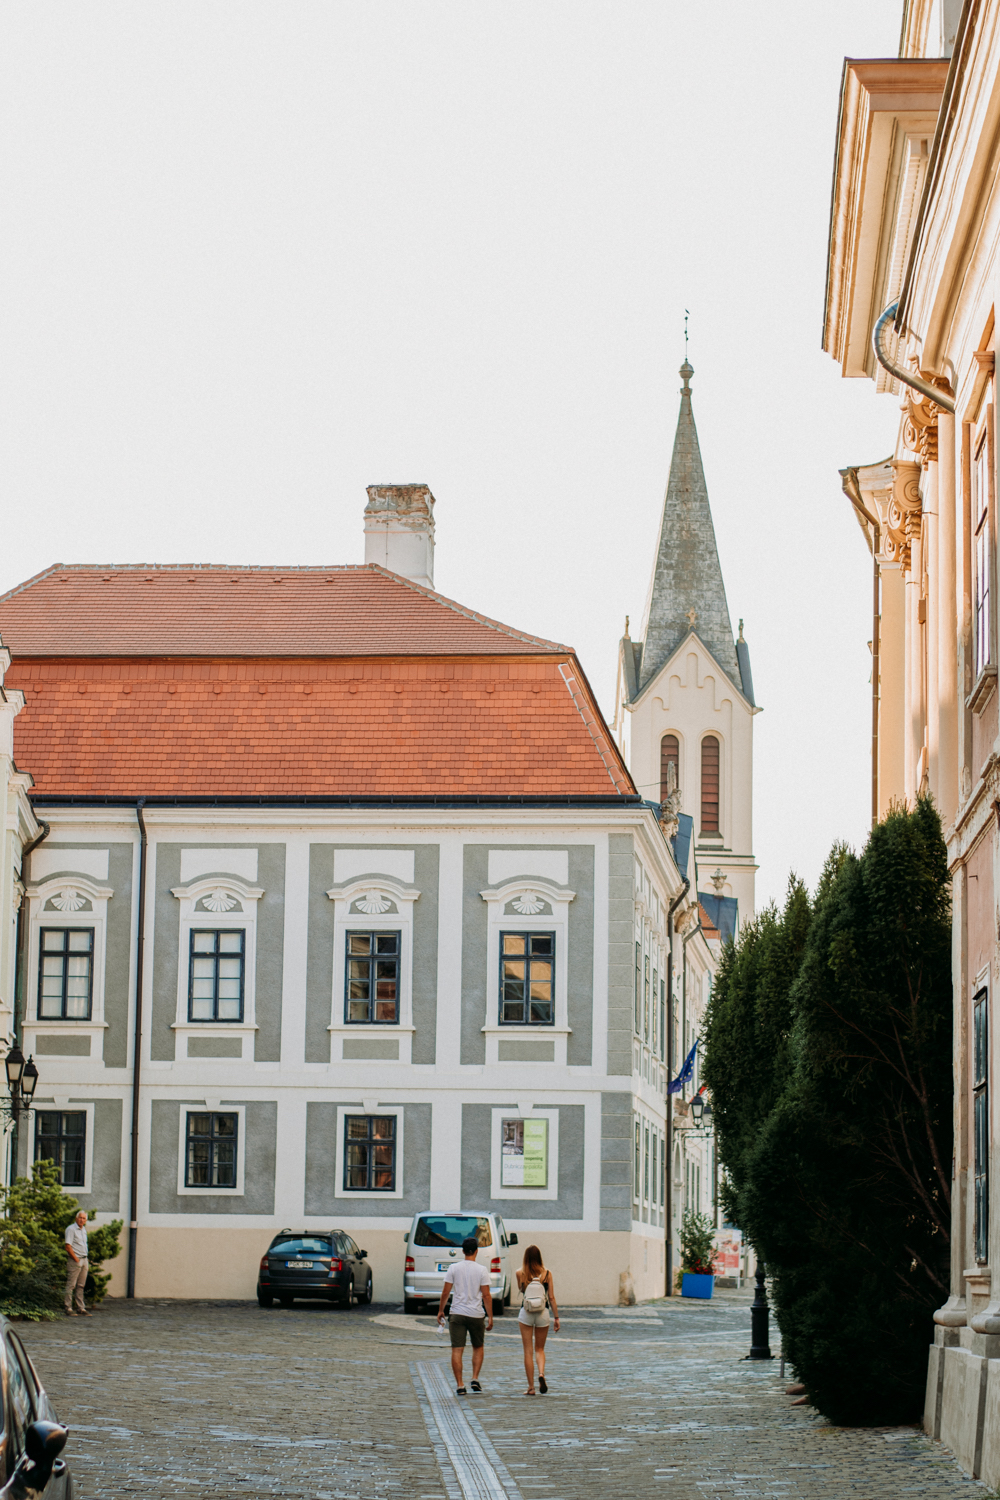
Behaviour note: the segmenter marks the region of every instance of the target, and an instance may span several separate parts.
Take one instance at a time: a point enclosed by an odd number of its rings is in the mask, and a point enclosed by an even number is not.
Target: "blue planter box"
[[[682,1277],[682,1296],[687,1298],[711,1299],[713,1295],[715,1277],[711,1274],[703,1275],[685,1272]]]

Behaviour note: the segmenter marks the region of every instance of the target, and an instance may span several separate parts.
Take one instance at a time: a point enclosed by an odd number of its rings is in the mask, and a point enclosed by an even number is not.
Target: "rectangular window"
[[[500,937],[500,1023],[505,1024],[554,1025],[554,974],[555,934],[551,932],[501,932]]]
[[[245,947],[245,931],[239,928],[219,930],[193,930],[190,939],[189,997],[189,1021],[240,1022],[243,1018]]]
[[[660,1163],[660,1200],[661,1204],[666,1205],[666,1142],[665,1138],[661,1138]]]
[[[640,1160],[641,1146],[641,1126],[637,1116],[634,1120],[634,1164],[633,1187],[633,1199],[639,1201],[641,1190]]]
[[[399,975],[401,936],[400,931],[377,931],[373,932],[348,932],[346,936],[346,966],[345,1019],[346,1023],[395,1024],[399,1021]]]
[[[988,406],[986,423],[975,450],[972,468],[972,515],[975,555],[975,670],[977,676],[991,661],[991,584],[992,562],[990,504],[991,491],[989,430],[993,409]]]
[[[237,1181],[238,1115],[233,1113],[188,1112],[187,1117],[185,1176],[185,1187],[210,1190],[236,1188]]]
[[[641,943],[636,940],[635,947],[634,998],[634,1029],[636,1036],[641,1036]]]
[[[666,1022],[666,1005],[665,1001],[666,993],[665,981],[661,979],[659,990],[659,1011],[660,1015],[659,1038],[659,1054],[661,1061],[665,1060]]]
[[[650,1194],[650,1131],[647,1124],[644,1128],[644,1199],[649,1200]]]
[[[988,1260],[989,1199],[988,1194],[989,1143],[988,1060],[988,991],[984,988],[975,995],[973,1002],[973,1053],[974,1169],[975,1253],[977,1262],[983,1263]]]
[[[643,1033],[644,1040],[648,1044],[650,1037],[650,960],[647,953],[644,960],[643,1012]]]
[[[38,1019],[88,1020],[91,1016],[94,942],[94,929],[42,929],[40,935]]]
[[[45,1111],[36,1112],[35,1141],[35,1160],[51,1160],[59,1167],[61,1184],[65,1187],[83,1187],[85,1182],[86,1135],[86,1113],[82,1111]]]
[[[344,1123],[344,1189],[352,1191],[394,1191],[396,1184],[396,1116],[346,1115]]]
[[[651,1045],[654,1055],[657,1051],[658,1023],[658,1009],[657,1005],[658,987],[658,975],[657,970],[654,966],[652,973],[651,1035]]]

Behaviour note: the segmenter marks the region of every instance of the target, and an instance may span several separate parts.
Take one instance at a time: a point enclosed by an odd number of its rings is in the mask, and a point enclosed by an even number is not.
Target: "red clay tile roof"
[[[15,656],[95,657],[202,656],[251,657],[568,654],[571,649],[495,622],[375,564],[355,566],[269,568],[208,566],[53,566],[0,597],[0,637]]]
[[[572,655],[561,656],[471,655],[462,660],[405,656],[364,660],[129,659],[105,660],[14,658],[5,685],[25,690],[27,707],[14,720],[16,764],[33,774],[37,795],[374,796],[472,795],[481,796],[635,796],[635,791]],[[135,628],[144,638],[149,633],[140,617]]]

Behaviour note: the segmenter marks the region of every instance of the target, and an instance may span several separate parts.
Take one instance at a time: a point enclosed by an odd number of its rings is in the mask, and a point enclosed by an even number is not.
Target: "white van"
[[[406,1313],[417,1313],[423,1308],[436,1309],[449,1265],[463,1258],[462,1241],[474,1236],[479,1242],[478,1262],[488,1268],[494,1316],[499,1318],[510,1303],[514,1275],[510,1264],[509,1247],[517,1244],[517,1235],[508,1233],[500,1216],[493,1213],[463,1212],[425,1212],[415,1215],[409,1232],[403,1236],[406,1246],[404,1277],[404,1309]]]

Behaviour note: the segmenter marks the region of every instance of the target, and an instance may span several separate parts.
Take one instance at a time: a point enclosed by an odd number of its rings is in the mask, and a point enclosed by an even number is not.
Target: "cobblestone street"
[[[711,1303],[656,1304],[630,1309],[567,1309],[560,1335],[549,1335],[549,1396],[525,1399],[520,1339],[512,1316],[499,1321],[488,1342],[483,1395],[460,1403],[451,1394],[446,1342],[429,1318],[409,1318],[387,1307],[347,1311],[307,1305],[264,1312],[250,1304],[106,1303],[93,1319],[21,1328],[59,1414],[72,1427],[67,1457],[85,1500],[116,1497],[253,1496],[364,1500],[403,1492],[414,1500],[568,1500],[656,1494],[666,1500],[712,1500],[717,1497],[938,1497],[982,1496],[983,1487],[964,1477],[949,1453],[914,1429],[838,1431],[807,1409],[790,1407],[777,1366],[741,1363],[749,1342],[748,1298],[724,1295]]]

